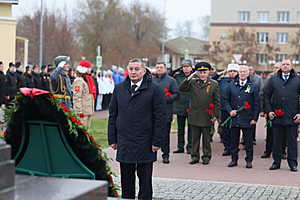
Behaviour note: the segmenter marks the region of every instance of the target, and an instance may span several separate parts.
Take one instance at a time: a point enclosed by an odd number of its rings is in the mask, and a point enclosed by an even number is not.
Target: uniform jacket
[[[50,75],[51,81],[50,89],[52,93],[56,94],[60,94],[72,97],[72,87],[70,79],[68,75],[64,71],[62,67],[57,67],[54,72]]]
[[[6,99],[5,101],[5,96],[7,96],[7,89],[6,76],[5,76],[3,71],[0,71],[0,106],[5,103]]]
[[[35,88],[34,81],[32,75],[27,73],[24,73],[23,77],[25,78],[23,78],[24,82],[24,86],[28,88]]]
[[[164,95],[164,98],[166,102],[167,106],[167,119],[168,121],[172,121],[173,109],[173,103],[178,97],[178,86],[176,80],[172,77],[170,76],[166,73],[159,77],[157,76],[153,76],[153,82],[157,84],[159,88]],[[165,91],[166,87],[171,94],[172,92],[172,96],[165,96]]]
[[[7,84],[8,90],[8,96],[13,97],[15,97],[17,92],[17,88],[18,80],[16,72],[12,72],[8,71],[6,75]]]
[[[198,78],[194,78],[188,81],[187,79],[183,81],[179,88],[180,91],[189,92],[191,97],[191,103],[189,116],[188,120],[189,124],[196,126],[203,127],[209,127],[213,124],[211,120],[214,116],[220,119],[220,99],[218,83],[216,81],[209,79],[205,82],[204,82]],[[213,114],[211,115],[206,112],[206,109],[209,109],[209,104],[214,104]]]
[[[72,89],[73,87],[73,108],[76,112],[81,113],[82,113],[85,115],[92,115],[94,112],[94,101],[93,96],[89,91],[88,85],[87,84],[82,77],[78,77],[74,80],[73,84]]]
[[[17,83],[18,81],[17,87],[18,89],[24,87],[25,87],[24,73],[22,71],[18,70],[16,70],[17,78]]]
[[[46,73],[41,73],[41,89],[48,91],[50,91],[50,84],[51,78],[50,80],[50,75]]]
[[[174,101],[173,106],[173,113],[184,116],[186,116],[188,115],[187,111],[190,107],[190,93],[188,92],[178,91],[179,97]],[[186,76],[182,70],[179,70],[174,76],[175,81],[176,79],[177,85],[179,85],[189,76]]]
[[[109,109],[108,140],[110,144],[117,144],[117,161],[125,163],[147,163],[155,161],[157,156],[156,153],[152,152],[152,145],[160,147],[162,146],[163,137],[166,121],[165,122],[166,106],[163,94],[157,85],[152,82],[151,75],[146,74],[143,79],[142,83],[138,90],[132,95],[130,91],[131,84],[129,78],[115,87],[112,97]]]
[[[257,85],[252,83],[249,77],[247,80],[247,82],[245,86],[241,87],[239,83],[239,78],[236,78],[230,85],[227,89],[224,97],[226,112],[227,110],[228,114],[233,110],[237,110],[241,108],[244,104],[245,100],[246,101],[250,104],[250,109],[248,110],[243,110],[239,112],[237,116],[232,118],[232,127],[251,128],[250,122],[253,120],[257,121],[259,116],[260,106],[260,102],[259,89]]]
[[[32,72],[32,76],[34,84],[34,87],[40,89],[42,89],[41,82],[41,77],[40,73],[38,73]]]
[[[300,91],[300,78],[293,69],[290,73],[289,79],[286,81],[283,80],[281,70],[279,70],[277,74],[271,77],[268,81],[264,89],[265,109],[267,113],[272,112],[277,109],[280,109],[285,112],[284,117],[276,117],[273,121],[274,124],[283,125],[290,125],[294,126],[298,125],[293,122],[293,118],[296,114],[300,113],[299,99]]]

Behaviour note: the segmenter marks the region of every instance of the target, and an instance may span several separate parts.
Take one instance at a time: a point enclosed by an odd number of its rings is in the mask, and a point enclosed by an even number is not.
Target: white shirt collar
[[[244,86],[247,82],[247,79],[243,80],[239,80],[240,85],[242,85],[243,82],[244,84]]]
[[[133,85],[137,85],[136,90],[135,88],[135,92],[141,85],[143,80],[142,78],[139,82],[135,83],[134,84],[131,80],[131,87]]]

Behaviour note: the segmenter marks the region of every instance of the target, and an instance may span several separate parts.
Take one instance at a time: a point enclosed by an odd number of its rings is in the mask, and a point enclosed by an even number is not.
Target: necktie
[[[132,95],[133,93],[134,95],[135,90],[137,87],[137,85],[133,84],[135,85],[132,85],[130,90]]]
[[[241,85],[242,87],[246,84],[245,83],[244,81],[241,81]]]
[[[289,75],[288,74],[284,74],[284,80],[287,81],[289,77]]]

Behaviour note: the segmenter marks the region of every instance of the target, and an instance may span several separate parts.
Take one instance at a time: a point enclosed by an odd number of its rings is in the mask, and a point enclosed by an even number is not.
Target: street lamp
[[[44,9],[44,5],[43,0],[41,0],[41,6],[40,21],[40,37],[39,52],[39,63],[40,67],[42,66],[43,62],[43,23]]]

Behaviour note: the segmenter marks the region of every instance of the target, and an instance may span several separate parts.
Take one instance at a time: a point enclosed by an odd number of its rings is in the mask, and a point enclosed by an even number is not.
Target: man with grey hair
[[[231,127],[231,155],[232,159],[228,166],[229,167],[234,167],[238,165],[238,156],[239,148],[240,132],[242,131],[244,136],[246,153],[246,168],[252,168],[253,154],[253,126],[256,125],[259,115],[260,107],[260,103],[259,90],[256,84],[252,83],[249,77],[249,66],[241,65],[239,69],[239,77],[233,82],[228,87],[224,96],[225,107],[227,112],[232,118],[232,123],[228,125]]]

